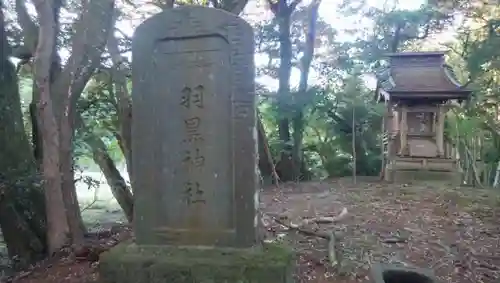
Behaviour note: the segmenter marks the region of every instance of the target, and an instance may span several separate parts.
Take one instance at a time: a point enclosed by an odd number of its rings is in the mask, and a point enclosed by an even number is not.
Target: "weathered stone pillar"
[[[257,165],[257,144],[255,79],[253,31],[249,24],[237,16],[221,10],[199,6],[184,6],[157,14],[140,25],[135,32],[132,45],[132,93],[134,118],[132,128],[132,157],[134,172],[132,183],[135,197],[134,218],[135,242],[124,243],[103,254],[100,261],[100,278],[103,283],[145,283],[154,282],[197,283],[248,282],[271,283],[290,283],[294,256],[288,249],[273,245],[262,247],[258,235],[259,223],[259,185]]]

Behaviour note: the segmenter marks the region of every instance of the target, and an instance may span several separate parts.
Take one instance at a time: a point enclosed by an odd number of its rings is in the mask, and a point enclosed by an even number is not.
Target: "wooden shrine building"
[[[384,180],[401,182],[419,179],[425,180],[432,179],[456,181],[461,177],[459,166],[451,143],[445,136],[444,131],[446,114],[453,105],[458,105],[469,98],[471,91],[464,88],[458,83],[451,69],[445,63],[444,52],[406,52],[389,55],[389,63],[387,67],[377,73],[377,84],[376,95],[377,101],[385,103],[386,107],[382,128],[382,150],[383,154],[381,176]]]

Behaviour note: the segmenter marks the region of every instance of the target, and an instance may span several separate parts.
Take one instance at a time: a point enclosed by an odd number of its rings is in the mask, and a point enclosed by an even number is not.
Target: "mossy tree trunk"
[[[39,182],[36,165],[31,149],[30,144],[25,132],[18,88],[18,82],[15,67],[8,59],[10,51],[5,34],[4,18],[0,8],[0,119],[0,227],[7,246],[9,257],[13,259],[14,267],[23,268],[45,256],[47,251],[46,240],[46,219],[44,195]]]

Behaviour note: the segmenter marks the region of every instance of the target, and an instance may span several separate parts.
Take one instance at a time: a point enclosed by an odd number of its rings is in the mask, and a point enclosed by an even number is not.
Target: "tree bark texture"
[[[127,85],[127,81],[123,67],[123,59],[120,53],[118,41],[114,34],[110,33],[107,45],[107,49],[111,56],[114,68],[113,78],[114,82],[115,95],[118,107],[117,109],[119,125],[119,129],[118,138],[121,149],[126,161],[129,178],[132,178],[131,143],[132,138],[131,134],[132,116],[132,103],[130,94]]]
[[[78,245],[83,242],[84,227],[78,203],[74,178],[72,149],[74,129],[75,107],[87,83],[100,63],[101,56],[111,28],[115,0],[97,0],[89,1],[84,7],[82,14],[75,24],[75,34],[72,39],[71,54],[65,66],[61,66],[53,53],[56,49],[54,40],[59,32],[58,19],[57,15],[62,4],[62,0],[43,1],[34,1],[40,23],[38,27],[33,23],[29,17],[20,18],[25,44],[38,41],[35,64],[36,82],[39,98],[37,110],[38,123],[43,140],[43,162],[42,167],[48,185],[55,186],[58,181],[62,197],[65,217],[59,216],[57,222],[66,222],[71,236],[66,240],[71,240],[73,244]],[[18,16],[25,14],[26,10],[23,1],[17,0]],[[32,32],[33,28],[38,30],[38,35]],[[62,244],[59,238],[56,246]],[[59,201],[58,197],[52,201]],[[57,166],[48,168],[45,166]]]
[[[26,135],[23,121],[18,86],[18,81],[15,66],[7,59],[11,52],[5,33],[6,29],[2,9],[2,3],[0,0],[0,157],[0,225],[7,248],[9,257],[13,262],[15,268],[25,268],[36,261],[44,257],[46,253],[46,238],[45,205],[43,192],[40,188],[34,160],[30,152],[30,145]]]
[[[296,7],[302,0],[295,0],[288,4],[286,0],[280,0],[276,2],[268,0],[269,6],[277,20],[279,32],[279,49],[280,65],[278,71],[278,79],[279,81],[277,97],[278,108],[280,112],[278,123],[279,137],[283,147],[280,155],[280,159],[276,165],[276,169],[281,180],[286,181],[296,180],[299,177],[295,175],[294,163],[292,153],[293,148],[290,131],[291,106],[289,102],[290,98],[290,79],[293,53],[292,53],[291,30],[291,16]]]
[[[87,142],[92,146],[93,160],[99,166],[105,177],[113,195],[122,209],[129,223],[132,223],[133,219],[133,211],[134,207],[133,196],[131,191],[125,180],[120,173],[111,157],[107,151],[104,142],[99,138],[93,138],[92,141]]]
[[[299,176],[302,178],[306,175],[302,155],[302,145],[305,125],[304,114],[304,110],[305,106],[303,102],[308,88],[308,78],[310,67],[314,54],[316,34],[316,24],[318,16],[318,12],[321,1],[319,0],[313,0],[309,7],[309,15],[304,54],[300,61],[301,72],[298,92],[297,92],[295,100],[296,105],[292,121],[293,129],[293,140],[294,140],[292,153],[294,162],[295,176]]]
[[[51,95],[50,73],[54,44],[55,24],[53,12],[53,1],[47,0],[38,0],[34,2],[39,18],[39,30],[38,43],[35,58],[35,79],[37,87],[39,91],[39,100],[37,104],[38,123],[42,133],[43,143],[43,156],[42,167],[45,183],[45,194],[47,211],[48,241],[48,247],[51,254],[57,252],[68,243],[68,237],[69,229],[62,191],[62,183],[60,171],[60,163],[59,144],[60,140],[57,122],[55,118]]]

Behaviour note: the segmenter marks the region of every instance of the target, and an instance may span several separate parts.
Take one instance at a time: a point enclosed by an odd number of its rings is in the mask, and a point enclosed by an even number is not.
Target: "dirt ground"
[[[298,254],[296,274],[296,282],[309,282],[314,283],[333,282],[337,283],[370,282],[369,271],[372,264],[378,262],[431,269],[442,282],[465,283],[500,282],[500,194],[491,190],[472,188],[453,188],[443,184],[387,184],[368,178],[358,178],[355,185],[349,177],[343,179],[282,185],[278,188],[267,189],[261,196],[263,219],[267,241],[283,241],[293,246]],[[9,282],[36,283],[62,282],[77,283],[96,282],[98,277],[96,273],[98,253],[130,236],[130,229],[123,227],[102,234],[100,239],[92,239],[100,248],[82,251],[76,259],[73,254],[55,262],[46,262],[35,268],[11,278]],[[320,236],[327,232],[334,232],[337,262],[333,267],[327,259],[327,241]],[[298,229],[295,225],[306,219],[316,219],[328,217],[338,218],[341,213],[345,216],[331,223],[315,223],[302,226]]]

